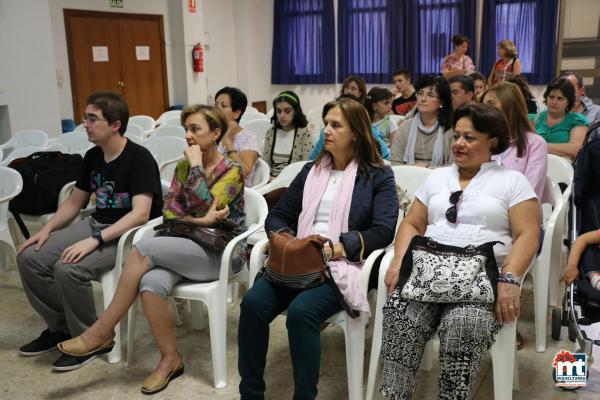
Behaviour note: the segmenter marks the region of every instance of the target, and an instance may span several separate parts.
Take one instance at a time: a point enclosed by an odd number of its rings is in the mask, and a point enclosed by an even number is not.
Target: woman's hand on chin
[[[195,144],[197,145],[192,145],[185,149],[184,151],[184,155],[188,161],[191,167],[202,165],[202,160],[203,160],[202,156],[203,154],[201,149],[199,145]]]

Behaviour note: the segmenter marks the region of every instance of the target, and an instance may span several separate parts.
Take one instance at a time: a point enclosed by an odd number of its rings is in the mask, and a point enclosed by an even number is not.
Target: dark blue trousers
[[[239,350],[238,367],[241,378],[239,389],[242,400],[264,399],[265,385],[263,377],[269,338],[269,326],[272,320],[287,309],[287,319],[286,323],[294,377],[294,400],[316,399],[317,395],[317,386],[320,368],[320,324],[331,316],[342,309],[333,287],[327,283],[320,286],[302,291],[286,289],[272,284],[261,277],[246,294],[242,300],[238,334],[238,346]]]

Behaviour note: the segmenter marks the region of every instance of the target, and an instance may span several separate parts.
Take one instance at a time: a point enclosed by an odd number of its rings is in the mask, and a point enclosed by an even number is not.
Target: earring
[[[438,107],[441,109],[444,107],[441,105]]]

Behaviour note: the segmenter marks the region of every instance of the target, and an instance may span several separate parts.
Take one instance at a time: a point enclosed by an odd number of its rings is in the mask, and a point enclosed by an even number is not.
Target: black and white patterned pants
[[[464,399],[469,398],[471,386],[484,361],[486,352],[494,342],[498,328],[492,304],[474,303],[455,303],[451,304],[427,303],[402,299],[397,289],[383,307],[383,341],[382,345],[383,363],[383,381],[381,392],[384,396],[394,399],[411,399],[417,384],[416,377],[425,346],[437,329],[440,341],[440,364],[441,370],[439,379],[440,399]]]

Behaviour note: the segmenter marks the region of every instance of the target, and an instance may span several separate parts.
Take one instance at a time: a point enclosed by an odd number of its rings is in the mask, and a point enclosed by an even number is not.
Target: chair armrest
[[[268,246],[268,237],[260,240],[253,246],[252,251],[250,256],[249,267],[249,289],[253,284],[256,276],[262,267],[263,263],[263,258],[266,253]]]
[[[361,272],[361,284],[363,292],[366,296],[368,292],[368,286],[371,273],[373,267],[378,258],[385,252],[385,248],[381,248],[373,251],[367,258],[364,263]]]
[[[262,224],[251,224],[247,230],[234,238],[228,243],[224,250],[221,261],[220,273],[219,277],[219,281],[227,285],[231,276],[233,276],[232,269],[232,258],[233,252],[238,244],[249,237],[263,226]]]
[[[164,217],[158,217],[149,221],[145,224],[139,227],[138,227],[137,231],[134,236],[132,241],[132,245],[136,244],[136,243],[145,238],[154,236],[154,227],[162,223]]]

